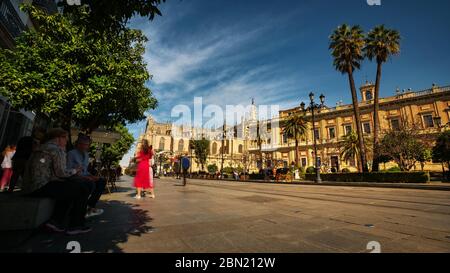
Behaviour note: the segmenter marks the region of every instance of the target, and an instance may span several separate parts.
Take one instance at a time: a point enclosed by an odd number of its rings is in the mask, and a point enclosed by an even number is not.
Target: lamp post
[[[311,112],[312,116],[313,131],[314,147],[315,162],[316,178],[316,183],[321,183],[322,181],[320,175],[320,165],[318,157],[317,148],[317,140],[315,122],[315,113],[316,111],[320,112],[320,111],[324,106],[325,100],[325,96],[322,94],[320,97],[320,104],[315,103],[314,99],[315,95],[312,91],[309,95],[310,101],[310,106],[306,108],[306,105],[303,101],[300,105],[301,107],[301,111],[303,111],[306,115],[306,112]]]

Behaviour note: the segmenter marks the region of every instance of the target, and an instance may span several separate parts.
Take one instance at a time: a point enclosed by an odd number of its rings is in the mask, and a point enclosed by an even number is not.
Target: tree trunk
[[[373,153],[373,157],[372,172],[378,172],[379,170],[378,152],[379,138],[379,126],[380,128],[379,121],[379,95],[381,78],[382,68],[382,63],[378,61],[377,68],[376,83],[375,87],[374,98],[374,111],[373,115],[374,127]]]
[[[365,173],[368,172],[366,156],[363,137],[362,130],[361,120],[359,107],[357,94],[353,76],[353,72],[352,67],[348,66],[348,74],[350,85],[355,118],[360,151],[360,157],[362,168],[361,172]]]
[[[298,152],[299,153],[298,149],[299,145],[298,140],[296,137],[295,144],[295,156],[296,168],[300,167],[299,166],[299,156]]]

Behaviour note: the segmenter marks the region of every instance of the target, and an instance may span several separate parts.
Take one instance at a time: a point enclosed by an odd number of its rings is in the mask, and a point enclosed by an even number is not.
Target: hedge
[[[380,172],[376,173],[345,173],[325,174],[321,174],[321,180],[328,182],[364,182],[387,183],[425,183],[430,182],[430,176],[429,172],[407,172],[387,173]],[[306,180],[311,181],[315,181],[316,177],[316,174],[306,174]]]

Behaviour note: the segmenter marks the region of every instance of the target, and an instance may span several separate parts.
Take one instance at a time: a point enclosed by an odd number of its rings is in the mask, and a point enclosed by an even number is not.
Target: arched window
[[[372,100],[373,98],[372,92],[370,91],[366,91],[366,100]]]
[[[218,147],[217,143],[214,142],[212,146],[212,155],[218,154],[217,153]]]
[[[165,149],[165,138],[162,137],[160,140],[159,145],[159,149],[160,151],[164,151]]]
[[[179,152],[183,152],[184,150],[184,141],[182,138],[178,143],[178,150]]]
[[[242,154],[243,152],[243,146],[241,143],[238,147],[238,153]]]

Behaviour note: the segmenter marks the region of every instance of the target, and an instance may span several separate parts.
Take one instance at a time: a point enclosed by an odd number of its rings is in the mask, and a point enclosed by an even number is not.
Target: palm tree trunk
[[[378,154],[379,134],[379,95],[381,78],[382,68],[382,63],[378,61],[377,70],[376,81],[374,97],[374,111],[373,115],[374,127],[374,131],[373,152],[373,158],[372,171],[374,172],[378,172],[379,170]]]
[[[295,141],[295,156],[296,168],[300,167],[299,166],[299,156],[298,151],[299,153],[298,149],[299,145],[298,140],[297,138]]]
[[[360,151],[360,160],[362,167],[362,172],[368,172],[367,166],[366,155],[364,144],[364,141],[362,133],[362,128],[360,114],[357,94],[353,76],[353,70],[351,66],[349,66],[348,69],[348,74],[351,91],[352,97],[353,106],[355,118]]]

